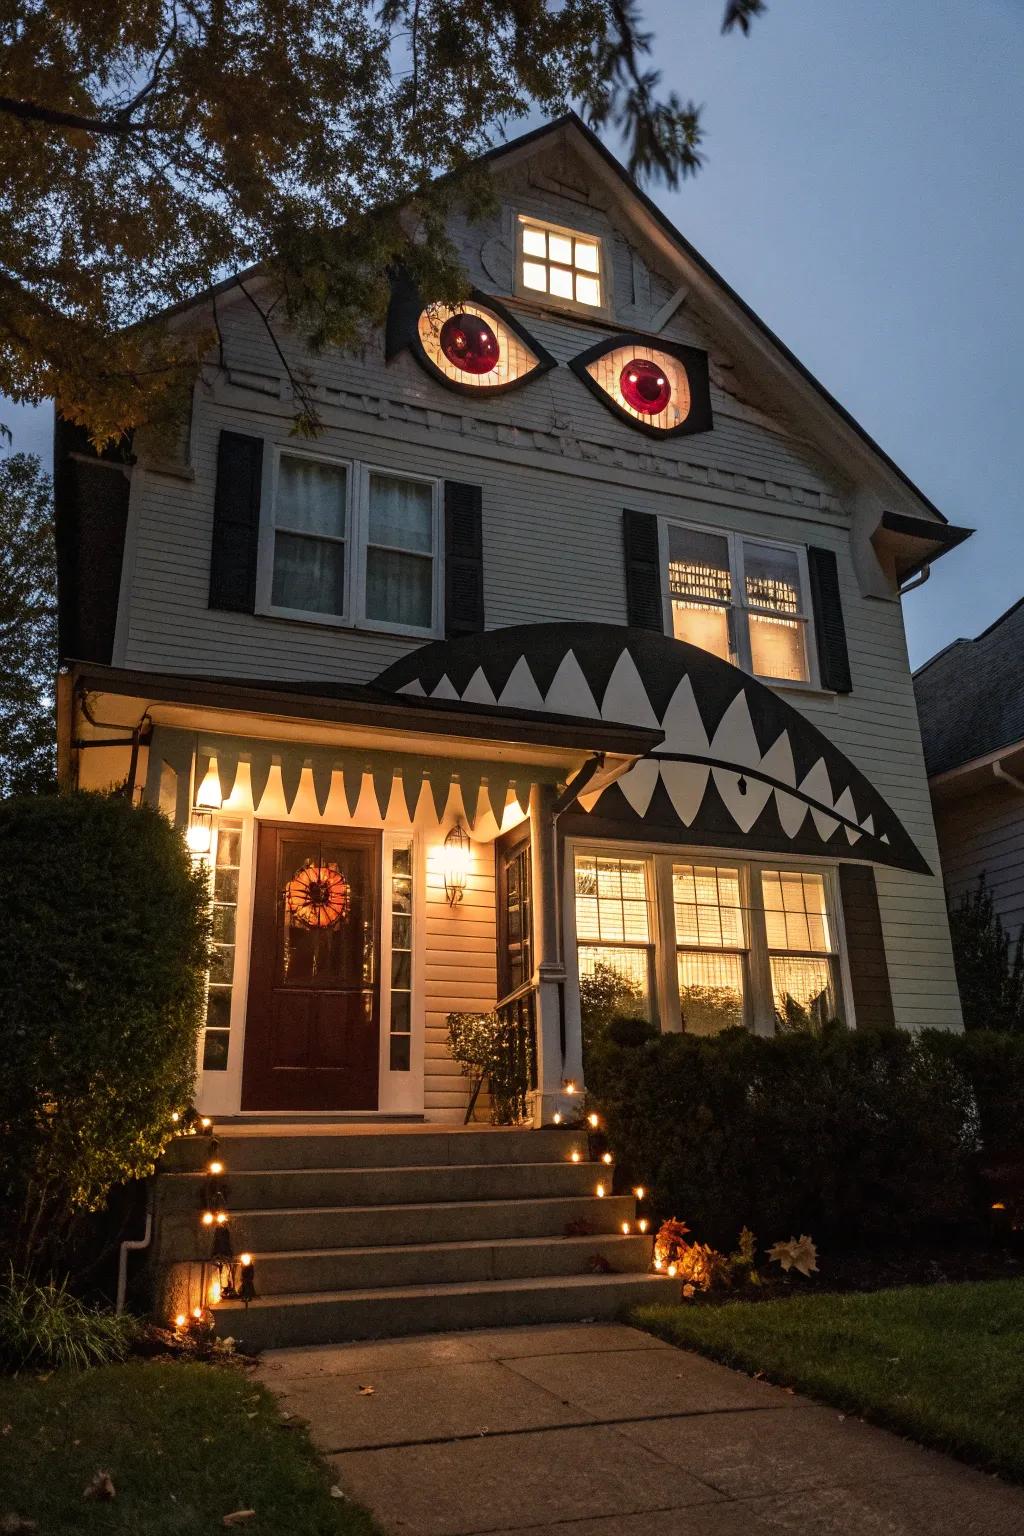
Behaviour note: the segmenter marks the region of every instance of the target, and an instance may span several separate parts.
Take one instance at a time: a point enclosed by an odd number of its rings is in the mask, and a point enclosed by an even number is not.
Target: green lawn
[[[0,1378],[0,1522],[13,1513],[38,1522],[40,1536],[82,1532],[140,1536],[205,1536],[221,1530],[224,1514],[251,1507],[257,1514],[236,1527],[243,1535],[368,1536],[376,1529],[362,1510],[330,1496],[331,1474],[315,1453],[303,1428],[287,1426],[270,1395],[236,1370],[199,1365],[136,1362],[44,1377]],[[112,1502],[84,1501],[83,1490],[98,1470],[109,1471],[117,1495]]]
[[[731,1302],[722,1306],[652,1305],[636,1309],[632,1320],[667,1340],[775,1381],[1024,1482],[1024,1280],[1007,1281],[910,1287],[870,1293],[815,1295],[762,1303]]]

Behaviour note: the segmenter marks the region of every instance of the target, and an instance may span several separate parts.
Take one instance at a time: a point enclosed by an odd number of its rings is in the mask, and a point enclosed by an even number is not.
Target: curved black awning
[[[665,741],[615,784],[604,790],[593,810],[603,829],[615,823],[622,832],[684,826],[695,841],[751,849],[854,857],[930,875],[930,869],[899,819],[869,781],[827,737],[771,688],[699,648],[655,632],[600,624],[556,623],[511,627],[424,646],[382,672],[373,686],[387,693],[485,706],[494,711],[548,713],[663,730]]]

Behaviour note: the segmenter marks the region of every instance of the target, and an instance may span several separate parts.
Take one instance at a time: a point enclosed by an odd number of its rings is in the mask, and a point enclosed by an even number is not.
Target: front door
[[[346,829],[329,831],[260,822],[258,829],[256,875],[241,1103],[243,1110],[374,1110],[378,1107],[379,981],[378,975],[380,834]]]

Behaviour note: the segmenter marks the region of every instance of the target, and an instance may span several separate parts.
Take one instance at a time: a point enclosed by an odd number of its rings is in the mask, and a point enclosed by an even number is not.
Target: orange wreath
[[[330,927],[348,916],[351,903],[351,886],[336,863],[323,863],[311,859],[295,874],[286,887],[286,900],[289,911],[296,922],[308,928],[318,929]]]

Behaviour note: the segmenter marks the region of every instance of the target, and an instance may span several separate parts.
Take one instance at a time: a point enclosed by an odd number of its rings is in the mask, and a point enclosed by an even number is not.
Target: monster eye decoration
[[[711,430],[712,424],[707,354],[697,349],[640,334],[618,335],[586,351],[571,362],[570,367],[596,397],[612,411],[652,437],[667,437]]]
[[[388,318],[386,352],[388,361],[407,347],[427,373],[447,387],[466,394],[492,395],[513,389],[555,366],[555,361],[501,304],[475,291],[470,299],[452,306],[438,305],[424,306],[410,286],[396,286]]]

